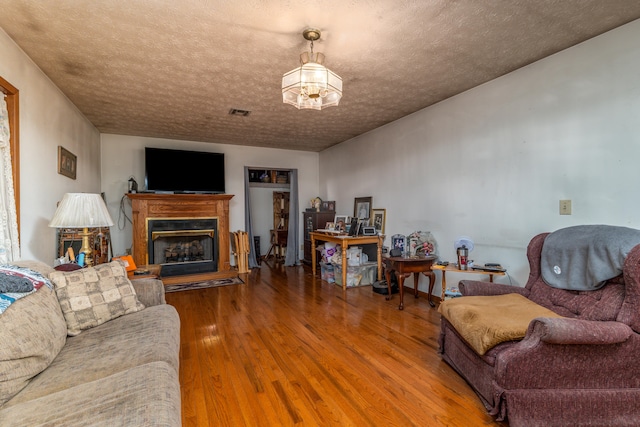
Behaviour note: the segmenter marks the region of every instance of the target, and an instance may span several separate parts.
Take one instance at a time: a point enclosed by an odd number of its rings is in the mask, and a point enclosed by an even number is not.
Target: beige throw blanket
[[[495,296],[467,296],[443,301],[440,305],[438,310],[473,349],[480,355],[484,355],[489,349],[502,342],[522,339],[525,335],[529,324],[534,319],[540,317],[562,317],[554,312],[531,301],[519,294],[507,294]]]

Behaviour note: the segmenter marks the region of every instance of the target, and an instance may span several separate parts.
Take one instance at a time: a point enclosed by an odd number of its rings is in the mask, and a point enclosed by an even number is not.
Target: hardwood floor
[[[184,426],[456,426],[507,426],[493,421],[472,390],[437,354],[439,315],[423,297],[415,300],[411,294],[405,296],[405,310],[398,311],[398,295],[388,302],[368,286],[342,291],[341,287],[314,278],[309,267],[284,267],[270,260],[242,277],[246,284],[167,294],[167,302],[177,308],[181,318],[180,378],[182,390],[182,414]]]

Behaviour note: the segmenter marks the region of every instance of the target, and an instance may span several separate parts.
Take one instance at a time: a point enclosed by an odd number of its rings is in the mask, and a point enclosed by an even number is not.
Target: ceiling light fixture
[[[310,42],[310,52],[305,52],[300,55],[301,66],[283,75],[282,86],[283,102],[294,106],[299,109],[311,109],[320,110],[324,108],[338,105],[342,95],[342,79],[336,74],[322,65],[325,57],[322,53],[313,53],[314,41],[320,39],[321,33],[316,29],[308,29],[303,32],[303,37]]]

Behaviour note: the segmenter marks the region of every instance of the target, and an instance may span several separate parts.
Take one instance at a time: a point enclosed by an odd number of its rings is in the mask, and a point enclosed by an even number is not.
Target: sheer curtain
[[[248,268],[258,268],[259,266],[256,256],[254,244],[254,237],[252,225],[251,216],[249,174],[249,167],[245,166],[244,168],[245,200],[245,230],[248,234],[249,243],[250,249],[248,260]]]
[[[17,223],[17,216],[14,191],[12,170],[10,140],[10,133],[8,111],[5,99],[5,95],[0,93],[2,95],[0,98],[0,263],[7,263],[19,259],[20,253]]]
[[[292,169],[289,174],[290,178],[289,223],[288,227],[287,248],[284,266],[294,266],[299,264],[299,253],[298,249],[299,245],[299,218],[298,183],[297,169]]]

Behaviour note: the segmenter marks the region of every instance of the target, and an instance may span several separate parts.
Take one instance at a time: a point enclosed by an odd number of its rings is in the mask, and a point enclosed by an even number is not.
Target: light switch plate
[[[560,200],[559,205],[559,211],[560,215],[571,215],[572,213],[572,204],[571,200]]]

